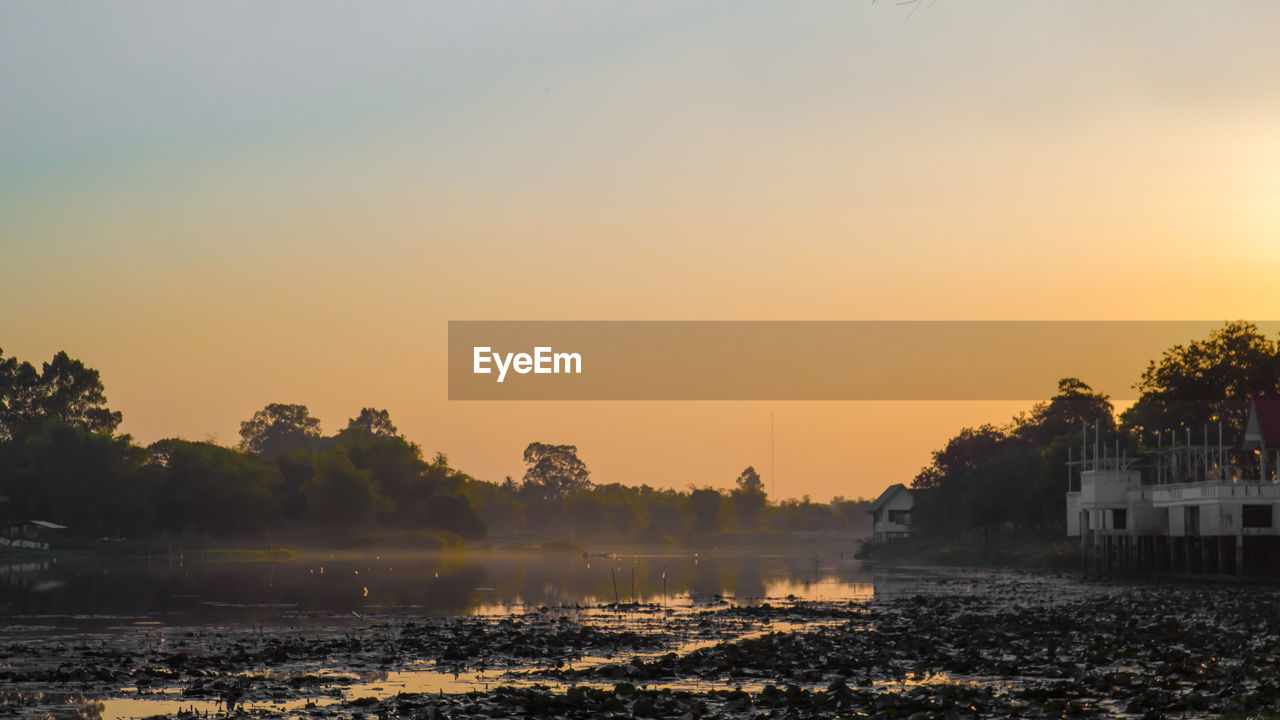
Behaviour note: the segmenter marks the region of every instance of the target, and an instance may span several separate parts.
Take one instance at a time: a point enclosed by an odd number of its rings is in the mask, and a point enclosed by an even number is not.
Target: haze
[[[577,444],[597,482],[730,486],[742,467],[755,465],[778,496],[875,495],[889,483],[907,481],[961,425],[1005,421],[1026,403],[451,403],[445,398],[447,320],[1200,319],[1273,318],[1280,296],[1280,166],[1279,4],[1262,2],[935,2],[917,7],[849,0],[817,3],[391,3],[374,6],[327,2],[180,4],[6,2],[0,12],[0,348],[36,363],[63,349],[101,371],[111,406],[124,412],[123,430],[146,442],[169,436],[236,442],[238,423],[269,402],[305,402],[331,433],[366,406],[385,407],[406,436],[484,480],[522,474],[520,451],[531,441]]]

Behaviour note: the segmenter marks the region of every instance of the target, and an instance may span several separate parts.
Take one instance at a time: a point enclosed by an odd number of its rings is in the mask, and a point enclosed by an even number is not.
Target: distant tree
[[[485,536],[487,528],[471,501],[471,496],[467,491],[468,486],[478,481],[450,465],[445,453],[437,453],[431,462],[427,463],[423,474],[422,501],[417,507],[421,515],[421,523],[429,527],[450,531],[468,539],[477,539]]]
[[[509,487],[507,481],[502,485],[471,479],[464,484],[462,492],[490,534],[507,535],[521,530],[525,527],[524,507],[515,497],[515,482],[508,476]]]
[[[741,472],[735,482],[738,489],[744,492],[764,495],[764,485],[759,474],[753,466],[749,466]]]
[[[362,432],[372,435],[383,437],[399,437],[399,432],[390,419],[388,411],[384,409],[363,408],[358,416],[349,420],[346,431]]]
[[[0,348],[0,441],[11,439],[25,429],[32,429],[39,424],[36,402],[39,373],[29,362],[21,362],[15,357],[5,358]]]
[[[349,527],[371,525],[379,509],[380,499],[378,489],[370,471],[357,468],[342,449],[334,448],[315,455],[313,463],[314,474],[301,487],[302,494],[306,498],[308,514],[314,521]]]
[[[315,449],[321,436],[319,420],[311,416],[305,405],[273,403],[256,412],[251,419],[241,423],[240,430],[241,439],[240,448],[245,451],[254,453],[268,459],[277,459],[298,450]]]
[[[1009,438],[1006,432],[988,423],[978,428],[965,428],[942,449],[933,452],[931,465],[923,469],[912,482],[912,489],[928,490],[960,483],[986,460],[997,455]]]
[[[281,517],[293,520],[301,520],[305,518],[307,507],[307,500],[302,491],[303,486],[314,477],[314,454],[306,450],[299,450],[277,459],[275,462],[281,473],[281,480],[275,491]]]
[[[691,534],[701,534],[719,531],[719,514],[721,503],[723,499],[720,493],[711,487],[701,489],[693,489],[689,496],[689,506],[692,518]]]
[[[641,529],[643,509],[636,489],[616,483],[612,483],[578,491],[567,497],[564,503],[564,516],[571,522],[571,530],[577,534],[589,533],[616,536],[629,536]]]
[[[431,494],[444,494],[455,495],[462,491],[465,484],[473,479],[465,473],[451,466],[447,455],[442,452],[438,452],[426,466],[424,472],[424,479],[426,491]]]
[[[45,363],[40,376],[38,405],[44,418],[55,418],[73,427],[79,427],[94,433],[112,434],[123,419],[121,413],[109,410],[106,406],[104,387],[98,371],[87,367],[81,361],[70,358],[65,352],[59,352],[50,363]]]
[[[740,528],[745,531],[754,531],[760,527],[767,500],[763,482],[755,468],[750,466],[742,471],[736,481],[736,488],[731,492],[730,499],[735,511]]]
[[[982,531],[984,537],[990,537],[991,533],[1007,524],[1028,524],[1020,521],[1029,515],[1038,516],[1038,509],[1026,504],[1040,470],[1040,452],[1026,443],[1008,443],[997,456],[987,459],[969,479],[964,498],[969,523]]]
[[[1150,361],[1136,387],[1141,393],[1139,400],[1121,415],[1122,427],[1145,439],[1158,430],[1200,427],[1222,421],[1231,437],[1239,437],[1247,416],[1249,398],[1255,395],[1280,391],[1280,356],[1276,342],[1265,337],[1254,324],[1239,321],[1227,323],[1204,339],[1166,349],[1159,361]]]
[[[590,473],[585,464],[578,458],[576,445],[554,445],[535,442],[528,445],[524,452],[523,459],[528,466],[524,476],[524,484],[533,490],[544,499],[559,501],[574,492],[591,488]]]
[[[481,539],[487,534],[487,527],[466,496],[458,494],[435,494],[428,499],[426,520],[429,527],[452,532],[466,539]]]
[[[58,352],[39,372],[29,363],[0,355],[0,441],[24,433],[37,431],[45,420],[55,419],[68,426],[109,435],[115,432],[122,419],[121,413],[106,408],[106,398],[99,372],[70,357],[66,352]]]
[[[831,502],[831,509],[841,528],[852,532],[871,532],[871,514],[867,511],[872,501],[862,498],[854,500],[849,500],[837,495]]]
[[[145,451],[133,445],[129,436],[111,436],[50,418],[37,429],[25,433],[22,442],[9,444],[0,478],[0,493],[10,498],[0,509],[19,512],[22,517],[48,520],[68,526],[70,534],[82,537],[120,536],[151,529],[154,518],[149,488],[140,471],[148,458]]]
[[[937,534],[959,531],[973,526],[974,520],[969,514],[975,509],[970,497],[982,480],[981,473],[984,466],[1006,449],[1011,440],[1006,432],[991,425],[984,425],[978,428],[965,428],[943,448],[934,452],[931,464],[923,469],[912,482],[912,489],[917,491],[912,516],[913,524],[921,528],[922,532]]]
[[[1084,423],[1091,425],[1100,423],[1104,432],[1113,430],[1115,426],[1113,405],[1106,394],[1094,392],[1090,386],[1077,378],[1062,378],[1058,384],[1058,394],[1048,401],[1036,404],[1029,415],[1021,416],[1015,419],[1014,435],[1033,444],[1044,446],[1061,437],[1078,436]]]
[[[333,447],[345,453],[357,469],[369,471],[381,494],[393,502],[383,506],[384,520],[392,524],[407,526],[421,523],[423,515],[421,509],[429,493],[424,475],[427,469],[420,447],[399,436],[370,432],[361,427],[348,427],[334,439]]]
[[[162,480],[158,498],[164,510],[161,519],[165,527],[172,530],[201,532],[217,536],[232,536],[261,531],[280,516],[276,492],[281,480],[281,472],[277,464],[248,453],[206,442],[193,442],[177,439],[168,439],[154,443],[148,448]]]

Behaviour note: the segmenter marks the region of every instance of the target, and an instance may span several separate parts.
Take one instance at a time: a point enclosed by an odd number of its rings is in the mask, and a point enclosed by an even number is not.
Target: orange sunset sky
[[[170,435],[235,443],[239,423],[268,402],[305,402],[332,433],[365,406],[386,407],[407,437],[485,480],[522,474],[521,451],[529,441],[577,444],[597,482],[730,486],[742,467],[755,465],[780,496],[874,495],[891,482],[906,482],[961,425],[1005,421],[1028,403],[766,403],[448,402],[445,338],[448,320],[1204,319],[1275,318],[1280,298],[1280,4],[1269,2],[937,1],[916,6],[859,0],[807,3],[724,2],[210,3],[125,2],[108,4],[6,1],[0,18],[0,349],[38,364],[62,348],[101,371],[112,407],[125,413],[122,429],[145,443]],[[770,477],[770,412],[775,421],[776,476]]]

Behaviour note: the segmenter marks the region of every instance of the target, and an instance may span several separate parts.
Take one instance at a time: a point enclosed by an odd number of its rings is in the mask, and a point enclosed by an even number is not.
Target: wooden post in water
[[[611,567],[611,576],[614,594],[615,596],[615,605],[619,604],[619,597],[617,588],[616,577],[616,567]]]

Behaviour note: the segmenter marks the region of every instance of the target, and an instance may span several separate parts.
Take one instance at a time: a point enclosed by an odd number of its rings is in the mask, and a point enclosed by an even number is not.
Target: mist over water
[[[848,551],[775,553],[642,550],[583,556],[581,552],[473,551],[456,553],[366,552],[304,552],[290,557],[266,556],[256,559],[199,552],[173,556],[83,560],[40,560],[0,566],[0,610],[9,625],[37,623],[57,627],[142,624],[299,624],[337,614],[442,616],[518,612],[530,607],[640,602],[710,603],[725,597],[748,602],[791,596],[803,599],[837,600],[867,598],[874,592],[872,575]]]

